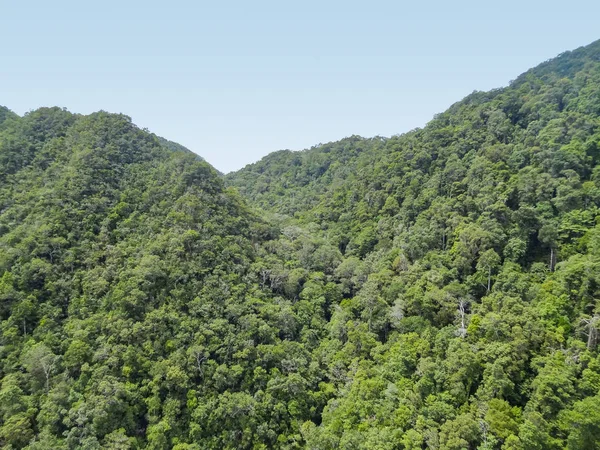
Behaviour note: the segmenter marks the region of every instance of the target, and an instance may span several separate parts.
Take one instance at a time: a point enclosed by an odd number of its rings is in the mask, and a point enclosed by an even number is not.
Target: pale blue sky
[[[21,114],[41,106],[63,106],[74,112],[87,113],[101,109],[130,115],[136,124],[190,148],[223,172],[235,170],[271,152],[284,148],[298,150],[354,134],[390,136],[425,125],[428,119],[471,92],[503,86],[529,68],[560,53],[600,39],[600,2],[596,1],[416,1],[236,1],[61,1],[0,0],[0,103]]]

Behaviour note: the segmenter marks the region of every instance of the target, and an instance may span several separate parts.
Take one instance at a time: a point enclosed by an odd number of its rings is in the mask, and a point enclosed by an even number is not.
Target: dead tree
[[[590,318],[586,318],[581,321],[584,325],[585,333],[588,338],[587,343],[587,347],[590,351],[596,348],[598,339],[598,330],[600,326],[600,315],[596,314]]]
[[[468,305],[468,301],[462,298],[459,300],[457,313],[460,321],[460,325],[457,331],[457,335],[461,337],[461,338],[465,338],[467,333],[466,322],[466,312]]]

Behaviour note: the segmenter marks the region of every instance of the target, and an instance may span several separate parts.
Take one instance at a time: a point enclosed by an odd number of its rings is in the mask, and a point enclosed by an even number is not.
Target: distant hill
[[[542,208],[542,198],[534,196],[519,198],[522,181],[518,181],[524,172],[530,171],[528,183],[545,184],[546,177],[557,195],[574,182],[582,183],[591,178],[596,162],[596,133],[600,103],[598,92],[600,45],[599,40],[589,46],[565,53],[521,75],[507,87],[488,92],[475,92],[437,116],[426,127],[398,136],[368,139],[352,137],[299,152],[282,151],[269,155],[261,160],[225,177],[226,182],[265,211],[301,217],[304,222],[314,222],[336,237],[341,249],[367,228],[373,230],[369,251],[377,247],[378,242],[386,248],[394,237],[391,233],[394,227],[409,236],[422,226],[433,227],[425,217],[434,217],[443,203],[460,216],[470,216],[474,220],[498,202],[515,211],[521,206]],[[545,199],[544,213],[538,216],[538,227],[542,227],[543,217],[557,216],[556,198]],[[535,238],[536,229],[527,233],[528,252],[541,250]],[[436,237],[436,244],[416,244],[423,249],[432,249],[439,245]],[[375,230],[382,222],[389,223],[386,233]],[[441,227],[432,232],[442,241]]]

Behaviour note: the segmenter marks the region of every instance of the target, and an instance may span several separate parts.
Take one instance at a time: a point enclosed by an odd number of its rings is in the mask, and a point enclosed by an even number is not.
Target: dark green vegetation
[[[180,147],[135,127],[127,117],[102,113],[81,117],[57,108],[41,109],[20,117],[0,108],[0,443],[4,448],[53,449],[268,449],[600,449],[600,358],[598,354],[600,315],[600,145],[600,41],[531,69],[505,89],[470,95],[421,129],[391,139],[353,137],[298,153],[280,152],[223,179],[208,165]]]

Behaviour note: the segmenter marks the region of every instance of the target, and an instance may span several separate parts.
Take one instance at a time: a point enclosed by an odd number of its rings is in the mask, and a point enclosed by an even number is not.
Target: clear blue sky
[[[190,148],[223,172],[235,170],[277,149],[298,150],[354,134],[390,136],[424,125],[430,118],[471,92],[503,86],[529,68],[562,52],[600,39],[600,2],[596,1],[421,1],[215,1],[57,1],[0,0],[0,103],[21,114],[41,106],[63,106],[74,112],[87,113],[101,109],[130,115],[136,124]]]

